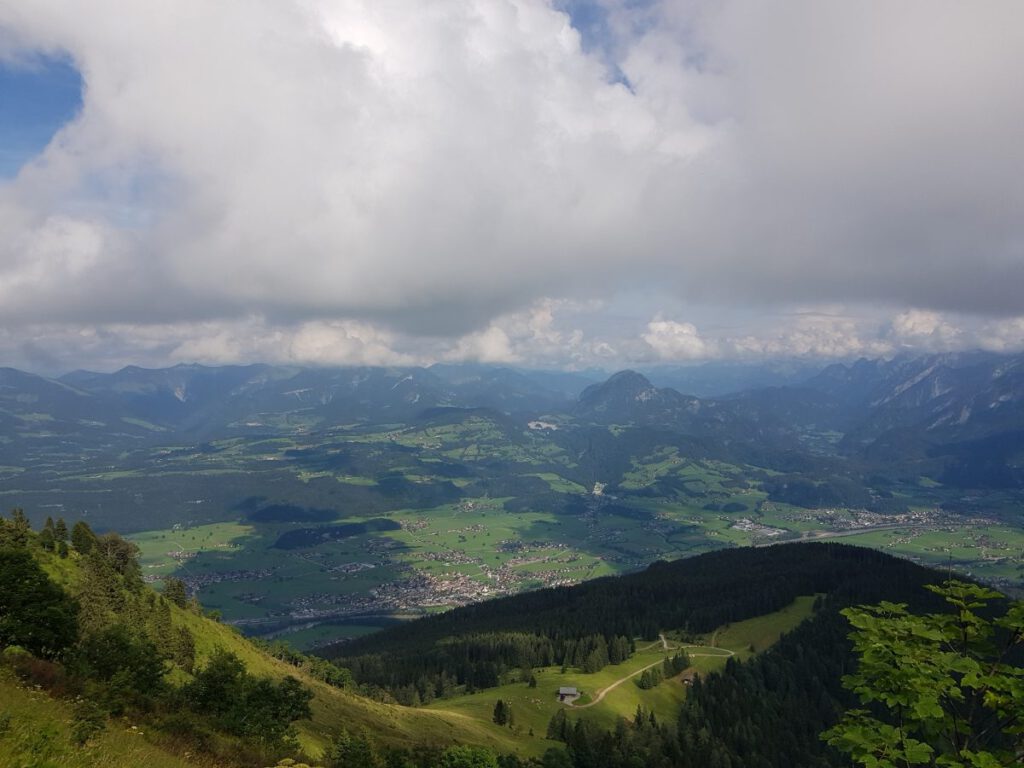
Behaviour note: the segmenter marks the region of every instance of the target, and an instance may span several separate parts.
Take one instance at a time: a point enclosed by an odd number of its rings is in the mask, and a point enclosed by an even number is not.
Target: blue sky
[[[27,61],[0,61],[0,176],[14,176],[24,163],[42,151],[60,127],[72,119],[81,107],[82,79],[68,58],[50,58],[43,56],[34,56]]]
[[[1010,72],[1024,71],[1024,3],[911,0],[899,4],[747,0],[262,0],[91,0],[34,0],[0,7],[0,364],[54,370],[184,362],[409,363],[468,360],[577,368],[794,356],[832,359],[973,348],[1011,351],[1024,349],[1024,155],[1024,101]]]

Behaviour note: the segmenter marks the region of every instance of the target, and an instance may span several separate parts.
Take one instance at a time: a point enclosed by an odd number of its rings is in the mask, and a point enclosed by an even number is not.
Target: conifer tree
[[[54,533],[54,523],[51,517],[47,517],[43,527],[40,532],[38,540],[41,547],[47,551],[54,551],[56,544],[56,539]]]
[[[83,521],[77,521],[72,529],[70,538],[72,547],[81,554],[87,554],[92,550],[96,543],[96,537],[89,526]]]
[[[168,577],[164,582],[163,596],[171,602],[181,608],[185,608],[188,601],[188,596],[186,587],[184,582],[180,579],[172,577]]]
[[[76,606],[60,587],[52,582],[26,549],[0,549],[0,612],[0,646],[19,645],[35,654],[46,657],[56,657],[74,643],[77,635]]]
[[[19,506],[11,510],[11,520],[9,524],[4,524],[6,536],[11,546],[22,547],[27,545],[30,531],[30,525],[23,511]]]
[[[508,724],[509,720],[509,707],[503,700],[498,699],[495,704],[492,716],[493,722],[500,726],[504,726]]]

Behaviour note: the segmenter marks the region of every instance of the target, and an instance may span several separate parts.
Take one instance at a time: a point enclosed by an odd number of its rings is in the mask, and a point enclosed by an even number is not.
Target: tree
[[[644,670],[636,680],[636,685],[640,688],[645,690],[654,688],[661,683],[664,677],[662,669],[655,666]]]
[[[47,517],[38,539],[40,546],[45,550],[50,551],[54,551],[56,544],[56,540],[53,521],[51,517]]]
[[[172,658],[174,662],[180,666],[187,672],[191,673],[194,669],[195,657],[195,641],[193,635],[185,626],[177,627],[176,638],[172,652]]]
[[[546,734],[547,738],[562,741],[566,741],[571,730],[571,726],[564,710],[559,708],[549,721]]]
[[[0,646],[18,645],[39,656],[56,657],[76,641],[78,631],[77,607],[72,599],[46,575],[26,549],[0,549]]]
[[[439,768],[498,768],[497,757],[487,749],[468,746],[453,746],[444,750],[437,764]]]
[[[498,699],[494,707],[492,718],[493,722],[500,726],[504,726],[509,723],[510,710],[507,704],[503,700]]]
[[[141,570],[138,562],[139,548],[135,543],[124,539],[116,533],[110,532],[94,540],[94,549],[102,553],[118,574],[124,576],[129,586],[141,586]]]
[[[122,624],[117,624],[86,636],[79,645],[75,654],[74,665],[79,673],[89,679],[100,683],[98,694],[111,713],[118,715],[131,706],[143,707],[164,689],[163,677],[166,670],[166,658],[147,637],[136,633],[130,628]]]
[[[63,518],[58,518],[54,526],[54,535],[57,542],[62,543],[66,542],[69,536],[67,525]]]
[[[76,593],[80,608],[79,613],[79,622],[82,633],[86,635],[101,631],[119,620],[124,620],[128,613],[127,594],[123,587],[122,581],[111,564],[97,548],[93,547],[80,559],[81,577],[78,582]]]
[[[287,677],[277,685],[268,678],[258,678],[248,674],[242,661],[230,651],[217,650],[211,657],[205,668],[196,673],[193,680],[183,688],[184,698],[196,712],[211,716],[215,724],[227,732],[267,745],[281,744],[293,738],[292,724],[294,720],[311,717],[309,704],[314,695],[294,677]]]
[[[999,768],[1024,762],[1024,669],[1010,660],[1024,648],[1024,602],[1011,603],[1001,617],[989,620],[993,602],[1003,595],[978,585],[951,580],[940,586],[928,586],[950,606],[947,612],[919,616],[909,613],[905,604],[889,603],[843,610],[854,630],[850,636],[860,663],[856,672],[843,678],[844,687],[854,692],[867,709],[852,709],[822,737],[859,764],[873,768],[905,768],[918,765],[957,768]]]
[[[24,547],[27,543],[31,528],[22,508],[14,508],[11,512],[11,518],[10,522],[0,518],[0,546]]]
[[[330,768],[383,768],[384,763],[374,743],[364,729],[353,735],[343,728],[333,739],[324,756]]]
[[[168,577],[164,582],[163,596],[171,602],[181,608],[185,608],[188,601],[188,596],[186,587],[184,582],[180,579],[172,577]]]
[[[83,521],[77,521],[72,529],[70,538],[72,547],[78,552],[82,554],[87,554],[94,546],[96,542],[96,536],[88,525]]]

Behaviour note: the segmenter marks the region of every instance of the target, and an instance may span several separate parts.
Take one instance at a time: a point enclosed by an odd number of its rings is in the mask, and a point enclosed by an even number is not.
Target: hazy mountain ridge
[[[801,384],[758,388],[719,397],[698,397],[655,385],[641,373],[625,370],[585,387],[574,400],[566,396],[567,385],[583,385],[588,378],[569,374],[535,373],[485,365],[437,365],[430,367],[320,369],[262,365],[210,367],[190,364],[155,370],[129,367],[108,375],[78,371],[52,380],[10,369],[0,370],[0,422],[12,441],[31,434],[35,445],[41,439],[67,439],[104,451],[125,440],[149,442],[178,434],[193,441],[264,432],[310,432],[357,424],[406,424],[437,416],[441,409],[487,409],[514,417],[510,425],[551,415],[568,424],[639,427],[684,435],[703,442],[716,453],[752,463],[787,452],[844,457],[862,462],[910,463],[969,486],[971,475],[1006,488],[1024,482],[1017,460],[1024,428],[1024,357],[971,353],[834,363]],[[980,445],[986,464],[980,474],[971,468],[979,463],[969,445]],[[9,441],[0,451],[15,456],[18,450]]]

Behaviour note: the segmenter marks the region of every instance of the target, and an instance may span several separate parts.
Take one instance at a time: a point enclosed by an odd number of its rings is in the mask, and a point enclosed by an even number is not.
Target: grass
[[[771,646],[784,634],[811,615],[815,596],[801,596],[788,606],[776,612],[764,616],[733,623],[725,626],[705,639],[718,647],[735,650],[738,660],[744,660]]]
[[[510,733],[495,732],[461,713],[408,708],[376,702],[349,691],[332,687],[308,675],[303,671],[267,655],[233,628],[173,605],[170,609],[173,625],[186,627],[195,639],[196,667],[201,668],[218,648],[237,655],[250,673],[279,680],[287,676],[296,677],[313,692],[312,719],[297,722],[299,744],[310,754],[318,756],[342,727],[352,730],[367,729],[382,744],[407,747],[419,744],[445,745],[455,742],[491,747],[503,753],[515,749],[515,737]],[[10,701],[17,701],[18,724],[39,720],[44,725],[52,720],[64,723],[46,743],[64,744],[68,716],[63,704],[40,694],[32,694],[43,711],[34,709],[18,695],[0,697],[0,713],[4,711]],[[138,752],[139,758],[127,757],[115,739],[108,762],[60,762],[64,747],[55,752],[53,765],[174,766],[187,764],[170,757],[150,756],[148,752]],[[41,562],[48,573],[60,583],[73,588],[78,578],[77,554],[65,560],[47,555]],[[188,677],[178,669],[169,680],[179,685]],[[27,741],[13,753],[20,755],[36,747]],[[52,763],[24,761],[9,764],[21,768],[25,765],[48,765]],[[132,734],[133,742],[143,748],[146,741]],[[0,681],[16,688],[12,681]],[[0,754],[5,743],[0,739]],[[0,686],[0,696],[6,692]]]
[[[253,534],[253,527],[236,523],[217,523],[186,528],[143,532],[128,537],[140,548],[140,563],[146,575],[169,576],[181,567],[182,556],[194,556],[200,552],[215,551],[227,551],[240,548],[240,542]]]
[[[136,426],[140,427],[153,432],[164,432],[168,431],[167,428],[157,425],[142,419],[131,417],[122,417],[120,421]]]
[[[560,493],[586,493],[587,489],[575,482],[564,478],[552,472],[542,472],[538,473],[533,473],[531,476],[537,477],[547,482],[552,491]]]
[[[5,672],[0,677],[0,719],[10,718],[6,729],[0,732],[0,768],[54,767],[69,768],[123,768],[127,766],[146,766],[150,768],[183,768],[187,766],[213,767],[216,762],[200,757],[185,758],[168,751],[152,741],[144,731],[125,721],[111,721],[103,732],[84,748],[73,744],[70,737],[71,707],[67,702],[56,700],[41,692],[21,687]]]

